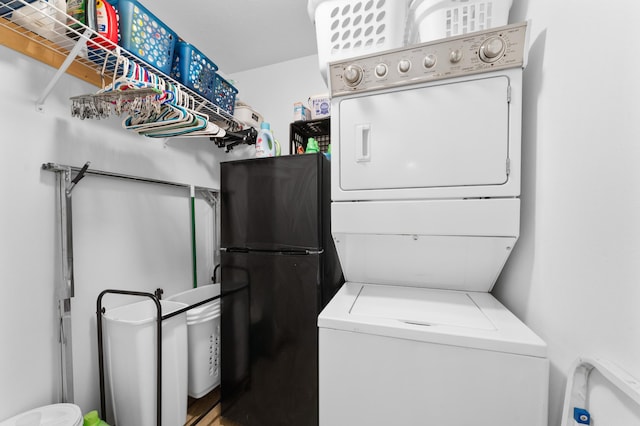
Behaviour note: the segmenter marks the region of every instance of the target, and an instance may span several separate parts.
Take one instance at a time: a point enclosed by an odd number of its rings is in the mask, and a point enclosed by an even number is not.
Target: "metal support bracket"
[[[214,265],[218,265],[220,262],[220,252],[219,248],[221,243],[220,236],[221,225],[220,222],[219,197],[220,193],[206,190],[202,190],[201,193],[204,199],[209,205],[212,208],[214,217],[213,218],[213,222],[215,238],[214,244],[213,263]],[[213,275],[215,278],[215,269]]]
[[[82,49],[86,46],[87,42],[92,31],[88,28],[83,32],[76,43],[54,75],[52,79],[46,87],[41,95],[36,102],[36,110],[40,112],[44,112],[44,104],[47,98],[61,77],[73,62]]]
[[[71,307],[71,299],[74,295],[73,252],[72,217],[72,204],[71,193],[76,184],[82,179],[90,163],[86,163],[84,167],[74,175],[70,167],[64,168],[57,171],[57,177],[60,230],[62,276],[56,290],[59,318],[59,332],[61,364],[61,396],[63,402],[70,402],[74,401],[73,382],[73,373]]]

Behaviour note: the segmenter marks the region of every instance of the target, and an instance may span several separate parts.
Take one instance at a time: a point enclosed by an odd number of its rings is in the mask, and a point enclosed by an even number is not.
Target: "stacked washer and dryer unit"
[[[508,426],[546,426],[547,417],[549,364],[545,343],[489,293],[518,239],[520,210],[522,83],[527,51],[527,23],[521,23],[331,63],[329,77],[332,100],[332,232],[347,282],[319,316],[319,405],[321,426],[361,425]]]

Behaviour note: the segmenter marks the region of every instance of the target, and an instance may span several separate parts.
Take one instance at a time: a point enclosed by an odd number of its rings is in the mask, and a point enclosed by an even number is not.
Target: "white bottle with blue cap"
[[[268,122],[261,122],[261,128],[257,134],[256,143],[256,157],[272,157],[276,156],[276,143],[272,133],[271,134],[270,125]]]

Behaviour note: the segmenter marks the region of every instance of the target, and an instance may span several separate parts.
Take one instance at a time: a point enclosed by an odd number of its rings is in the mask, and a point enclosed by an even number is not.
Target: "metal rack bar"
[[[157,329],[156,342],[156,384],[157,388],[156,393],[156,420],[157,426],[161,426],[162,410],[162,322],[161,305],[159,299],[152,293],[118,290],[104,290],[99,295],[97,301],[97,321],[99,369],[100,393],[100,416],[105,419],[106,411],[106,401],[104,389],[105,385],[104,372],[103,338],[102,323],[103,312],[102,301],[103,297],[107,294],[119,294],[146,297],[150,298],[156,304],[156,325]]]
[[[130,180],[147,183],[165,185],[189,189],[192,187],[197,191],[207,191],[212,193],[216,193],[220,192],[216,189],[168,181],[123,174],[92,169],[88,169],[85,174],[88,175],[116,178]],[[58,172],[64,172],[68,170],[72,172],[76,172],[81,170],[81,168],[72,166],[62,165],[50,162],[42,164],[42,169],[47,171]]]
[[[103,316],[106,311],[102,305],[102,300],[106,294],[114,294],[127,295],[150,298],[156,304],[156,358],[157,362],[156,369],[156,420],[157,426],[161,426],[162,390],[162,321],[184,313],[192,309],[214,301],[220,299],[221,295],[211,297],[177,310],[162,316],[160,298],[155,294],[144,292],[110,289],[101,292],[97,299],[96,305],[98,348],[99,377],[100,393],[100,416],[105,419],[106,413],[106,409],[104,355],[104,346],[102,322]],[[162,293],[161,288],[156,291],[158,295]]]

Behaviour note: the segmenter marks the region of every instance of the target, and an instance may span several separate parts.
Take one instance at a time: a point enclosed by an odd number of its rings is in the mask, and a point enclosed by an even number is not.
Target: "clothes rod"
[[[162,180],[148,178],[103,171],[89,168],[83,172],[87,175],[91,175],[123,179],[155,184],[165,185],[189,189],[193,188],[197,191],[204,191],[217,193],[220,190],[204,187],[196,186],[185,184]],[[81,171],[83,167],[68,166],[50,162],[50,163],[42,163],[42,169],[47,171],[58,172],[63,172],[67,171],[76,172],[76,173]]]

